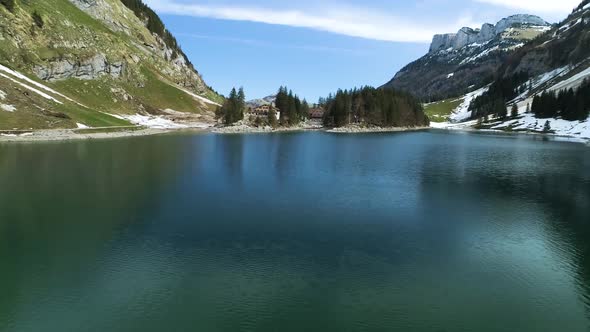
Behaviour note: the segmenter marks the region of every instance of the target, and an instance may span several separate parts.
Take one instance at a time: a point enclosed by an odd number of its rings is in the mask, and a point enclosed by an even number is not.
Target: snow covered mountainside
[[[519,132],[534,132],[590,139],[590,120],[588,116],[590,105],[585,91],[589,85],[590,75],[590,0],[586,0],[577,7],[568,18],[555,26],[549,31],[510,54],[502,64],[496,74],[496,78],[493,83],[459,98],[470,103],[468,107],[463,103],[459,106],[453,105],[449,115],[442,121],[432,123],[435,128],[473,128]],[[577,110],[579,118],[575,119],[566,111],[570,108]],[[549,109],[539,113],[540,104],[549,104]],[[505,108],[494,108],[499,100]],[[549,102],[544,102],[541,98],[548,98]]]
[[[400,70],[391,81],[383,86],[407,91],[426,101],[440,100],[465,94],[470,88],[479,87],[493,79],[493,75],[498,68],[502,64],[508,53],[522,46],[528,41],[551,29],[550,25],[538,16],[528,15],[514,15],[499,21],[496,25],[484,24],[481,29],[464,28],[453,34],[435,35],[428,54]]]

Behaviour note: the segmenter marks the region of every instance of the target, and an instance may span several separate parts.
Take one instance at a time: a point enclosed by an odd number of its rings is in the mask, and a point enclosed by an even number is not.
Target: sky
[[[280,86],[287,86],[295,93],[313,103],[319,98],[337,90],[368,85],[379,86],[390,80],[400,68],[427,53],[433,34],[454,32],[465,26],[476,28],[485,23],[495,23],[502,18],[514,14],[524,13],[538,15],[552,23],[563,20],[581,0],[362,0],[301,0],[295,1],[267,0],[143,0],[159,14],[169,30],[175,35],[187,55],[208,84],[221,94],[227,95],[232,87],[244,87],[248,99],[261,98],[275,93]]]

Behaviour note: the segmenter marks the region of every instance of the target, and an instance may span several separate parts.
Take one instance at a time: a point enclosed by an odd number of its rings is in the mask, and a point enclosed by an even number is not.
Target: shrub
[[[34,11],[32,15],[32,18],[35,24],[38,28],[42,29],[44,25],[44,22],[42,16],[36,11]]]
[[[14,2],[17,0],[0,0],[0,3],[6,7],[10,12],[14,12],[15,7],[16,3]]]

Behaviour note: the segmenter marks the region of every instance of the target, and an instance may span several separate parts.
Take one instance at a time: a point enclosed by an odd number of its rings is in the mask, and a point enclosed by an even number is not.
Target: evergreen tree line
[[[246,105],[245,95],[243,88],[240,88],[238,92],[234,87],[230,93],[229,97],[225,99],[223,105],[217,109],[216,113],[216,117],[222,120],[226,125],[230,125],[243,119],[244,117],[244,112]]]
[[[585,120],[588,118],[590,109],[590,81],[585,80],[579,88],[574,91],[573,89],[562,90],[557,93],[554,91],[545,91],[543,94],[535,96],[533,100],[531,110],[537,118],[551,118],[560,117],[568,121]]]
[[[523,83],[529,79],[529,74],[522,72],[520,72],[506,78],[500,78],[493,82],[488,91],[474,99],[470,105],[469,110],[471,113],[471,117],[475,119],[492,116],[503,118],[507,117],[507,112],[506,103],[525,91],[531,87]]]
[[[182,56],[191,67],[193,66],[181,49],[175,37],[166,29],[164,24],[156,13],[141,0],[121,0],[124,5],[134,12],[135,15],[142,20],[145,20],[147,24],[146,26],[149,31],[156,34],[163,40],[167,47],[173,51],[172,58],[176,58],[178,55]],[[6,0],[0,0],[1,1],[8,1]]]
[[[8,10],[13,13],[16,5],[15,0],[0,0],[0,4],[2,4]]]
[[[275,105],[279,109],[280,113],[280,125],[295,125],[299,123],[308,117],[309,113],[309,106],[306,100],[301,101],[299,97],[286,87],[280,87],[276,97]]]
[[[331,95],[325,99],[320,99],[319,103],[325,108],[324,123],[327,126],[334,126],[339,127],[354,123],[360,123],[378,126],[397,127],[404,127],[425,126],[429,124],[429,120],[423,111],[422,105],[418,99],[409,94],[392,89],[378,89],[371,87],[364,87],[360,89],[344,90],[338,90],[335,95]]]

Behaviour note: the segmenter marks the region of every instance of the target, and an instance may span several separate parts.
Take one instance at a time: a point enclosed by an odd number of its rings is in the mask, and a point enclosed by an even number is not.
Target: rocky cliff
[[[502,63],[509,52],[520,47],[529,40],[533,39],[550,29],[550,25],[538,16],[528,15],[516,15],[500,20],[496,25],[484,24],[480,29],[462,28],[456,33],[435,35],[428,54],[400,70],[391,81],[383,86],[391,87],[407,91],[426,101],[438,100],[464,94],[471,88],[479,86],[492,80],[495,72]]]
[[[456,33],[450,34],[434,35],[430,48],[430,52],[434,52],[450,48],[456,50],[474,43],[483,43],[491,41],[497,36],[503,33],[511,27],[547,27],[551,25],[538,16],[521,14],[508,17],[501,20],[495,25],[487,23],[482,26],[481,29],[474,29],[467,27],[461,29]]]
[[[20,124],[14,118],[25,119],[36,118],[30,121],[22,120],[22,126],[45,127],[70,127],[83,120],[86,125],[95,126],[115,121],[105,118],[105,113],[128,115],[140,113],[157,114],[164,110],[200,114],[206,117],[212,116],[216,101],[221,99],[205,82],[156,15],[139,0],[44,0],[40,1],[18,1],[13,9],[0,4],[0,64],[76,101],[72,104],[58,98],[59,103],[36,102],[22,103],[10,114],[0,112],[0,129],[7,126],[2,123]],[[0,90],[9,91],[23,88],[21,82],[15,83],[15,76],[5,77],[0,76]],[[95,116],[76,119],[78,113],[96,112]],[[46,114],[62,113],[67,116],[58,121]],[[41,104],[55,113],[40,112],[39,108]],[[131,5],[140,5],[141,11],[131,9]]]

